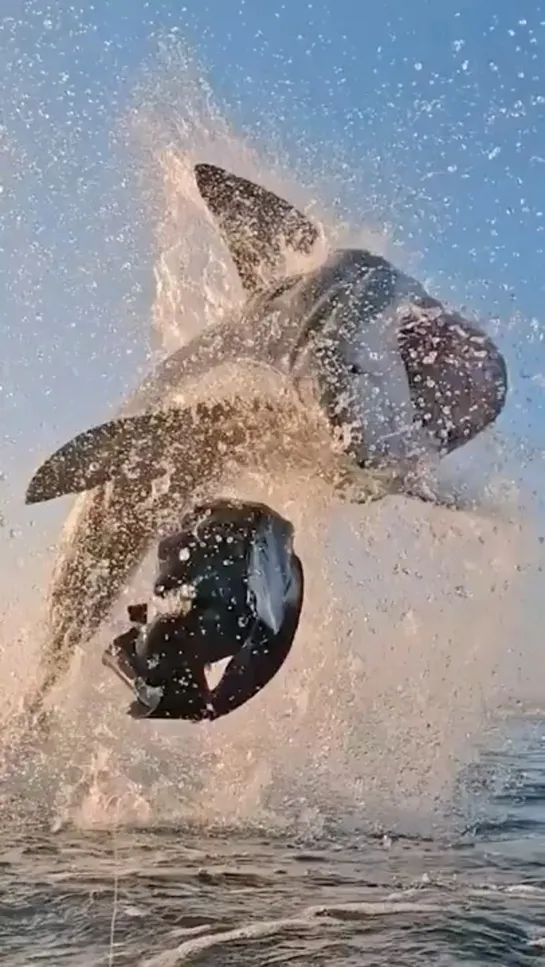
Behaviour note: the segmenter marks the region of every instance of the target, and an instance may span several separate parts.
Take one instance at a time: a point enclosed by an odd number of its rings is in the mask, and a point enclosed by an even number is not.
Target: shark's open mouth
[[[506,365],[502,355],[485,332],[455,313],[446,312],[441,305],[428,308],[416,305],[406,307],[404,316],[400,321],[399,343],[404,364],[407,371],[413,404],[421,423],[440,443],[444,452],[450,452],[475,437],[495,420],[503,408],[507,394],[508,380]]]

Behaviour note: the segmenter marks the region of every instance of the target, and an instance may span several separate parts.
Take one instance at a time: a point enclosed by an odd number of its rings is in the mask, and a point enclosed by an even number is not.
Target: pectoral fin
[[[202,402],[187,408],[172,408],[151,413],[115,419],[81,433],[50,456],[35,473],[27,489],[25,503],[34,504],[93,489],[114,479],[124,477],[134,483],[141,478],[148,481],[163,476],[171,463],[181,472],[189,465],[201,467],[203,472],[209,458],[216,463],[219,447],[226,453],[243,445],[262,420],[274,414],[274,405],[268,400],[234,398],[211,403]]]

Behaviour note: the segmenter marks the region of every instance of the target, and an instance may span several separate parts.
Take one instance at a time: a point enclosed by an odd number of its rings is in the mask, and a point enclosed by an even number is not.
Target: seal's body
[[[163,606],[160,613],[148,624],[146,607],[129,608],[134,627],[115,640],[102,659],[133,689],[136,699],[130,710],[133,717],[189,719],[193,721],[214,720],[239,708],[269,682],[288,656],[297,629],[303,601],[303,568],[293,549],[293,525],[265,505],[218,501],[198,508],[183,521],[182,529],[162,541],[158,547],[159,570],[154,589]],[[211,691],[206,681],[206,666],[227,658],[231,659],[218,685]]]

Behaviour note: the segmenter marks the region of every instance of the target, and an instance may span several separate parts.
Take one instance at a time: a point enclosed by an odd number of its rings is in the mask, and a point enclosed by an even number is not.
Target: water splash
[[[398,498],[366,509],[339,505],[323,480],[298,476],[295,471],[274,477],[247,471],[222,492],[269,502],[295,522],[297,546],[307,571],[307,599],[296,647],[284,670],[259,697],[228,719],[210,726],[135,723],[124,716],[126,697],[121,685],[105,676],[99,665],[102,640],[78,656],[60,693],[57,725],[44,747],[30,745],[24,766],[9,759],[11,702],[27,684],[18,671],[22,652],[28,668],[39,644],[31,627],[12,642],[13,617],[8,617],[2,633],[3,723],[9,793],[4,809],[21,817],[21,801],[31,790],[37,815],[48,814],[54,823],[112,824],[121,814],[127,822],[179,822],[281,828],[294,823],[317,829],[331,817],[342,815],[380,826],[395,820],[426,823],[442,806],[460,762],[471,752],[471,741],[492,712],[522,685],[531,663],[521,639],[521,585],[534,556],[532,527],[505,516],[450,512]],[[279,158],[264,157],[230,125],[191,58],[181,48],[163,45],[160,65],[145,73],[131,113],[122,126],[138,144],[142,191],[156,224],[155,302],[153,308],[154,355],[163,355],[236,308],[242,295],[232,264],[196,193],[191,169],[196,160],[218,163],[275,190],[318,218],[329,242],[347,233],[329,217],[325,196],[304,188]],[[349,239],[385,250],[380,232],[363,237],[351,230]],[[149,587],[149,559],[131,587],[129,601],[140,586]],[[121,620],[121,605],[111,623]]]

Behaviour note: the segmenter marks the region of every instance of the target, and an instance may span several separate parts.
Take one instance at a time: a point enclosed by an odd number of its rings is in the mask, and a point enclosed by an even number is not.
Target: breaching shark
[[[93,637],[157,535],[158,522],[166,510],[189,504],[195,491],[220,479],[227,463],[252,459],[258,449],[308,449],[300,434],[300,412],[314,413],[325,434],[319,445],[335,452],[367,482],[382,481],[374,495],[414,490],[419,468],[436,465],[442,457],[469,441],[495,421],[504,406],[508,385],[506,366],[500,351],[485,332],[456,313],[449,312],[416,281],[370,250],[352,248],[330,251],[319,266],[292,274],[285,269],[291,256],[310,256],[321,236],[318,227],[292,205],[259,186],[210,164],[195,166],[196,184],[231,254],[247,297],[237,316],[209,328],[162,362],[137,390],[119,418],[79,435],[49,458],[33,476],[25,502],[38,503],[71,493],[81,493],[67,526],[53,577],[49,610],[49,625],[39,677],[28,707],[37,714],[67,666],[76,647]],[[238,374],[236,392],[218,389],[220,372],[233,364]],[[265,388],[275,382],[275,393]]]

